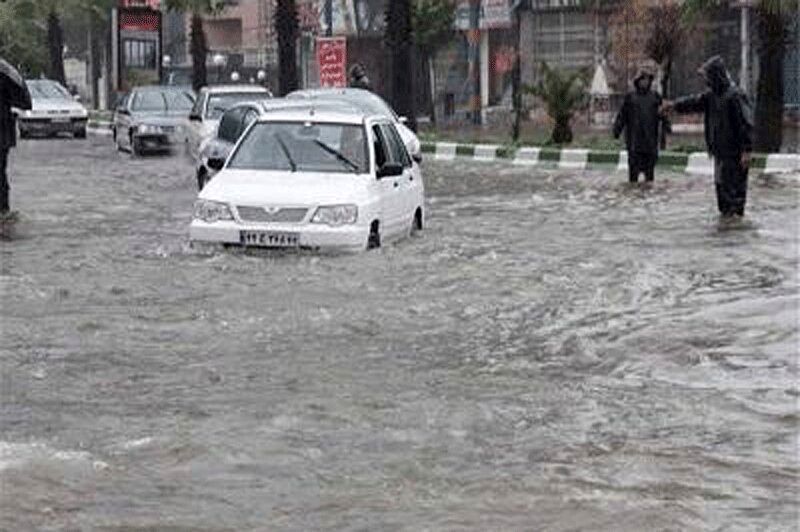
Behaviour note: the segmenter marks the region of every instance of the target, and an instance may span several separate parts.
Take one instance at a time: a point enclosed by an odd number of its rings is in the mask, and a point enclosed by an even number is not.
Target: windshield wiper
[[[318,139],[314,139],[314,142],[324,150],[329,153],[333,155],[340,161],[344,163],[356,172],[360,171],[360,166],[348,158],[339,151],[323,142]]]
[[[286,157],[289,163],[292,172],[296,172],[297,168],[296,163],[292,157],[290,152],[286,144],[279,134],[275,132],[274,136]]]

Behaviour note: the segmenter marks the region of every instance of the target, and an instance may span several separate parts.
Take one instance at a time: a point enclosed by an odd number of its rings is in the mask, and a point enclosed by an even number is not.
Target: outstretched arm
[[[674,102],[667,102],[666,106],[668,110],[671,110],[680,114],[700,113],[705,111],[706,107],[706,103],[707,93],[701,93],[692,95],[676,99]]]

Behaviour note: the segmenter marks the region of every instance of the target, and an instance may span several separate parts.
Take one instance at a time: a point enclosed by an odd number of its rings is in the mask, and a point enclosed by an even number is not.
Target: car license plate
[[[70,123],[72,121],[68,118],[55,118],[51,120],[53,123],[62,124]]]
[[[240,236],[240,241],[242,245],[252,246],[275,247],[297,247],[299,244],[299,235],[296,233],[288,233],[257,231],[241,231]]]

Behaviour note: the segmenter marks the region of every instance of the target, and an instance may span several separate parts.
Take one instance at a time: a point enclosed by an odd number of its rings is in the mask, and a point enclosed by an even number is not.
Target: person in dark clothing
[[[350,87],[363,89],[371,91],[372,89],[371,83],[366,73],[366,69],[359,63],[357,63],[350,68]]]
[[[702,93],[665,103],[665,110],[681,113],[704,113],[705,137],[708,151],[714,160],[714,178],[719,212],[723,217],[744,216],[746,200],[748,175],[752,148],[752,115],[748,98],[732,81],[721,57],[715,55],[700,67],[699,72],[704,76],[709,89]]]
[[[640,173],[644,174],[646,182],[652,182],[654,178],[654,170],[658,159],[659,141],[659,128],[664,118],[661,112],[662,99],[660,95],[651,89],[655,75],[650,68],[642,67],[634,79],[634,89],[626,95],[622,106],[616,118],[613,128],[613,134],[616,139],[625,131],[625,142],[628,153],[629,181],[636,184]]]
[[[5,83],[0,83],[0,219],[7,219],[10,215],[9,194],[10,190],[7,172],[8,157],[10,151],[16,144],[16,119],[12,109],[12,105],[23,105],[25,102],[17,102],[15,98],[11,95],[9,88]],[[28,103],[27,108],[31,108]]]

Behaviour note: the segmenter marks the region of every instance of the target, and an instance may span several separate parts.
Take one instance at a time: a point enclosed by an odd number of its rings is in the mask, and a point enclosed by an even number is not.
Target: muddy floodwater
[[[201,531],[287,530],[420,531],[575,531],[797,531],[800,472],[798,453],[798,263],[800,176],[752,179],[747,225],[733,229],[718,226],[710,178],[660,172],[652,190],[630,189],[623,173],[544,170],[479,163],[425,161],[429,224],[422,235],[371,253],[337,256],[192,250],[186,238],[195,191],[193,177],[180,157],[132,158],[114,151],[108,137],[85,140],[24,141],[13,157],[12,199],[22,218],[0,245],[0,530]]]

